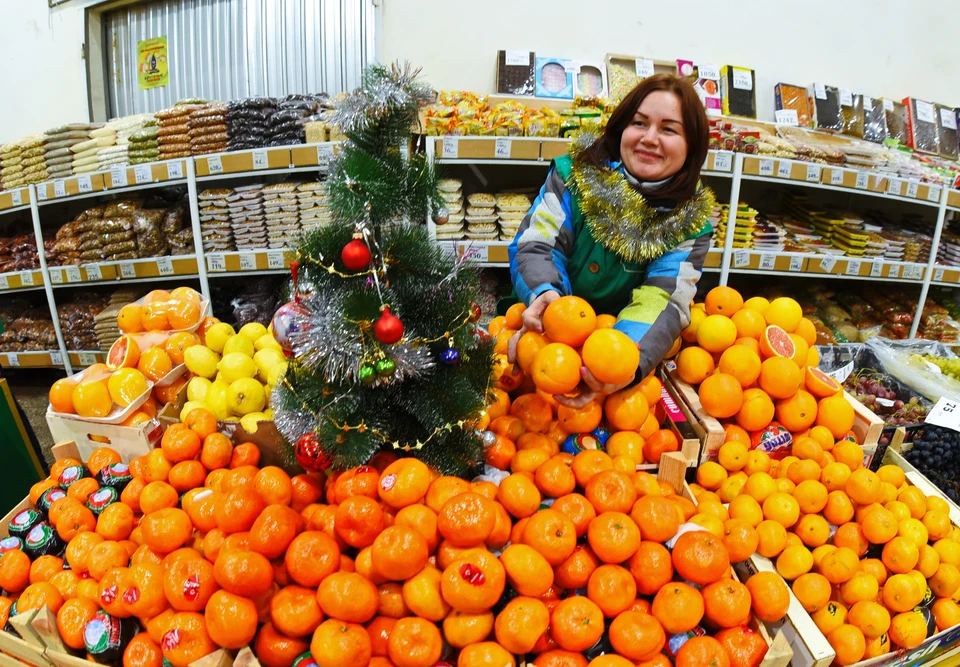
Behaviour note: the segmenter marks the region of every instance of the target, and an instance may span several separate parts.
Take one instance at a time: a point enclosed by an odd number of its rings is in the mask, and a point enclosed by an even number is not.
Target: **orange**
[[[304,640],[288,637],[276,631],[272,624],[268,622],[261,627],[252,646],[259,662],[266,667],[289,667],[298,656],[310,649],[310,643]]]
[[[736,327],[730,318],[724,315],[708,315],[699,325],[696,332],[697,344],[707,351],[716,354],[721,353],[733,344],[738,336]]]
[[[207,602],[218,587],[214,574],[214,566],[204,558],[198,558],[196,552],[191,549],[181,549],[170,554],[164,561],[163,589],[166,598],[174,609],[180,611],[203,611]]]
[[[717,373],[705,379],[701,384],[698,391],[698,395],[705,411],[710,415],[717,418],[726,418],[734,416],[740,410],[743,400],[743,392],[740,384],[733,376],[722,373]]]
[[[618,565],[604,564],[593,570],[588,580],[587,591],[588,598],[595,602],[606,618],[612,618],[629,609],[637,598],[636,584],[629,570]]]
[[[806,547],[793,545],[785,548],[777,558],[776,563],[776,569],[785,580],[795,580],[800,576],[809,572],[813,566],[813,556]]]
[[[847,620],[851,624],[860,629],[866,638],[871,639],[881,636],[888,631],[891,620],[890,615],[886,608],[872,600],[857,601],[850,609]]]
[[[452,608],[469,613],[481,613],[487,611],[496,603],[503,591],[505,584],[505,569],[498,559],[488,552],[476,549],[463,553],[459,559],[452,562],[446,567],[441,576],[441,591],[443,598]]]
[[[170,618],[168,627],[160,643],[164,658],[175,667],[184,667],[215,650],[216,646],[209,636],[203,614],[192,612],[180,612],[175,614]]]
[[[842,393],[837,395],[821,399],[819,403],[816,424],[826,427],[836,439],[841,439],[852,429],[854,421],[854,410]]]
[[[775,406],[767,393],[761,389],[751,388],[743,391],[742,404],[736,415],[737,424],[748,431],[759,431],[767,427],[773,419],[775,411]],[[728,351],[735,349],[741,346],[736,346]]]
[[[165,458],[171,463],[189,460],[194,458],[200,453],[202,445],[202,438],[186,424],[172,424],[164,433],[161,443],[162,450]]]
[[[170,328],[174,330],[190,328],[199,322],[201,313],[199,303],[189,300],[169,301],[166,313]]]
[[[649,414],[650,408],[641,386],[637,385],[619,391],[608,396],[604,406],[604,411],[608,423],[613,429],[620,430],[636,431],[642,427]]]
[[[650,463],[659,464],[662,455],[665,453],[678,451],[680,446],[679,440],[672,430],[666,429],[659,429],[648,437],[643,448],[643,459]]]
[[[920,591],[916,581],[908,574],[892,574],[882,586],[882,593],[884,605],[890,610],[896,612],[908,611],[922,600],[924,592]]]
[[[960,570],[954,565],[947,563],[942,563],[938,567],[935,573],[929,580],[929,586],[933,593],[939,597],[953,597],[960,588]]]
[[[515,667],[516,663],[515,656],[495,642],[480,642],[465,647],[460,653],[457,664],[458,667],[482,667],[495,665],[499,667]]]
[[[105,417],[109,414],[113,406],[113,401],[110,396],[106,381],[98,380],[81,380],[73,389],[71,396],[73,406],[79,416],[100,418]]]
[[[670,552],[662,545],[648,541],[642,541],[636,552],[628,562],[628,566],[637,584],[638,593],[642,595],[654,595],[664,585],[673,579],[674,569]]]
[[[214,565],[214,577],[219,585],[230,592],[252,598],[263,594],[270,590],[274,578],[273,569],[268,560],[260,554],[239,549],[229,550],[225,548],[221,548]]]
[[[818,399],[829,397],[842,392],[842,387],[836,380],[817,368],[808,366],[805,370],[805,376],[804,380],[806,390]]]
[[[613,470],[604,470],[594,475],[587,484],[584,491],[585,496],[599,513],[610,511],[625,513],[631,510],[637,498],[637,493],[629,476],[624,472]]]
[[[751,594],[745,585],[737,581],[729,579],[723,579],[703,588],[701,592],[704,604],[704,615],[713,625],[725,628],[746,624],[750,620],[751,604]]]
[[[117,317],[117,323],[120,330],[125,333],[135,333],[145,331],[142,323],[143,307],[135,303],[124,305],[120,310]]]
[[[874,472],[864,469],[859,469],[852,472],[845,486],[845,490],[848,496],[855,502],[861,505],[868,505],[877,501],[879,498],[881,490],[881,483],[878,476]]]
[[[633,380],[640,362],[640,352],[638,344],[625,334],[615,329],[599,329],[590,334],[583,344],[582,355],[583,363],[596,379],[603,383],[612,384],[621,384]]]
[[[557,417],[560,427],[567,433],[573,434],[578,433],[589,433],[599,426],[603,418],[603,409],[600,402],[592,401],[582,408],[571,408],[560,404],[557,409]],[[518,400],[525,397],[521,396]]]
[[[800,508],[798,501],[788,493],[776,492],[767,497],[762,505],[763,509],[764,517],[781,523],[785,528],[789,528],[795,524],[799,518]]]
[[[673,582],[661,588],[653,599],[652,614],[660,624],[665,632],[672,634],[690,631],[699,624],[704,614],[704,599],[700,592],[691,586],[680,582]]]
[[[340,551],[335,540],[325,533],[317,531],[307,531],[296,536],[290,544],[284,555],[284,559],[288,573],[291,579],[302,586],[315,587],[321,583],[325,578],[340,568],[341,560]]]
[[[939,599],[932,605],[931,610],[934,616],[938,632],[956,626],[960,621],[960,607],[953,599]]]
[[[710,353],[699,347],[689,347],[680,351],[676,359],[678,374],[684,382],[694,386],[698,385],[713,373],[715,368],[715,361]]]
[[[675,542],[672,554],[673,565],[679,575],[693,583],[704,585],[718,580],[726,572],[730,562],[728,553],[721,540],[708,532],[697,531],[682,534]]]
[[[764,331],[759,342],[760,351],[763,358],[778,357],[788,358],[792,359],[795,352],[794,344],[787,331],[780,327],[775,325],[768,325]]]
[[[817,409],[817,403],[813,396],[804,390],[799,389],[792,397],[776,402],[776,418],[784,427],[793,432],[801,432],[810,427],[816,419]]]
[[[798,502],[801,512],[805,514],[815,514],[819,512],[826,506],[828,499],[828,492],[826,487],[819,481],[812,479],[807,479],[800,482],[794,490],[792,495]]]
[[[855,509],[852,503],[848,496],[842,491],[831,491],[828,495],[827,503],[823,510],[823,514],[828,521],[835,525],[842,525],[854,518]]]
[[[532,331],[528,331],[521,336],[517,344],[517,362],[524,373],[530,374],[532,364],[537,352],[549,343],[542,334]]]
[[[604,632],[603,615],[599,607],[591,600],[582,596],[574,596],[562,600],[553,608],[550,620],[550,628],[552,637],[561,648],[571,651],[583,651],[592,646],[598,641]],[[633,614],[637,612],[625,612],[613,620],[610,633],[611,643],[619,628],[615,629],[618,619],[623,618],[625,614]],[[622,654],[624,653],[614,644],[615,649]],[[653,617],[648,618],[659,627]]]
[[[426,539],[415,529],[403,526],[390,526],[378,535],[371,548],[371,554],[373,571],[385,579],[400,581],[407,579],[417,573],[426,565],[429,554]]]
[[[894,573],[905,574],[914,568],[917,564],[919,560],[919,551],[915,543],[904,537],[898,536],[889,540],[884,546],[881,559],[884,564],[889,571]]]
[[[554,583],[554,572],[546,559],[533,548],[524,544],[512,544],[500,554],[500,560],[505,569],[507,580],[521,596],[539,597],[547,592]]]
[[[746,339],[758,341],[767,327],[762,315],[752,310],[744,309],[736,312],[731,318],[737,329],[737,333],[740,339]]]
[[[762,362],[758,381],[760,386],[767,394],[776,399],[787,399],[793,396],[801,386],[803,377],[798,366],[789,359],[777,356],[773,356]]]
[[[64,505],[54,523],[58,534],[67,543],[82,531],[94,531],[96,527],[96,519],[91,511],[86,507],[77,502]]]
[[[67,491],[67,495],[81,504],[85,504],[90,495],[99,489],[99,484],[93,477],[84,477],[73,482]]]
[[[742,387],[748,387],[756,381],[761,371],[761,361],[758,354],[745,346],[735,345],[726,349],[721,355],[718,366],[720,372],[734,376]],[[743,311],[747,313],[752,311]]]
[[[719,286],[710,290],[707,294],[704,301],[705,310],[708,315],[715,315],[719,314],[731,317],[741,309],[744,305],[744,301],[741,295],[735,289],[725,286]]]
[[[17,601],[17,605],[18,615],[34,609],[40,609],[45,606],[49,607],[52,612],[56,614],[64,603],[63,596],[55,586],[48,582],[40,582],[28,585],[20,595]]]
[[[219,646],[229,649],[238,649],[249,644],[256,634],[258,614],[256,604],[250,599],[221,590],[212,595],[206,606],[204,616],[210,638]]]
[[[854,551],[860,558],[864,555],[869,547],[869,543],[860,524],[849,522],[839,527],[834,536],[834,544],[838,547],[846,547]]]
[[[161,379],[172,370],[173,364],[170,357],[162,347],[155,347],[147,350],[140,355],[137,365],[137,369],[151,381],[156,382]]]
[[[681,521],[672,502],[661,496],[652,496],[648,495],[637,500],[631,509],[631,517],[640,529],[641,534],[644,539],[662,543],[666,542],[676,534]]]
[[[164,570],[160,564],[152,563],[140,563],[130,567],[121,579],[119,594],[125,609],[130,615],[142,618],[154,617],[168,607],[168,602],[164,594],[163,582]]]
[[[859,567],[859,559],[856,552],[847,547],[840,547],[826,554],[821,561],[818,568],[820,572],[833,584],[841,584],[848,581],[857,571]]]
[[[440,632],[435,624],[421,618],[407,617],[397,621],[392,630],[388,642],[388,655],[392,663],[397,667],[431,667],[439,660],[442,648],[442,640]],[[545,607],[542,614],[546,616]],[[540,601],[532,601],[542,605]]]
[[[538,388],[550,394],[566,394],[574,391],[580,382],[581,359],[573,348],[565,344],[555,342],[545,346],[535,355],[531,370],[531,377]]]
[[[578,534],[573,522],[561,511],[556,508],[556,502],[554,508],[541,510],[529,518],[522,532],[522,542],[536,549],[553,567],[562,564],[574,551]],[[605,534],[608,527],[604,521],[604,525],[598,524],[595,530],[598,540],[601,534],[610,538],[624,535],[618,530],[612,535]],[[627,522],[631,523],[628,516],[625,521],[621,520],[619,524],[626,533],[630,530],[626,526]],[[605,544],[615,550],[616,546],[608,539]],[[596,522],[595,518],[588,523],[592,527]]]
[[[595,312],[588,302],[581,298],[574,296],[563,296],[551,302],[543,312],[542,323],[545,336],[554,343],[563,343],[574,348],[582,346],[596,327],[597,321]]]
[[[789,590],[781,577],[772,572],[758,572],[747,580],[746,586],[751,596],[753,611],[760,620],[767,622],[776,622],[782,619],[786,613],[790,603],[790,597]]]
[[[799,576],[792,584],[792,591],[807,612],[813,613],[826,606],[830,599],[832,591],[830,582],[823,575],[810,572]]]
[[[927,637],[927,629],[926,622],[923,616],[915,612],[899,613],[891,619],[889,634],[890,640],[897,646],[903,649],[913,649],[920,645]]]
[[[861,631],[853,625],[843,624],[833,630],[827,635],[827,639],[836,653],[833,665],[851,665],[860,661],[863,657],[865,650],[865,639]]]
[[[74,649],[83,649],[85,645],[83,636],[86,623],[100,610],[96,602],[83,598],[75,598],[65,602],[56,613],[56,626],[60,637],[67,646]]]
[[[578,545],[573,554],[553,570],[555,584],[561,588],[584,588],[589,582],[590,575],[600,566],[601,562],[587,545]]]
[[[609,563],[621,563],[627,560],[636,552],[640,542],[640,531],[629,516],[620,512],[608,511],[600,514],[590,523],[587,534],[588,542],[595,553],[601,561]],[[524,532],[525,536],[530,529],[529,523]]]
[[[677,651],[675,663],[676,667],[693,667],[705,665],[717,665],[723,667],[729,664],[729,658],[723,645],[716,638],[705,636],[691,638]]]
[[[542,635],[547,631],[550,621],[550,612],[545,604],[539,600],[527,597],[516,597],[509,602],[496,618],[494,630],[497,641],[512,653],[525,654],[533,650]],[[418,619],[419,622],[427,623],[423,619]]]
[[[830,529],[829,525],[823,517],[817,514],[805,514],[796,525],[793,532],[800,537],[804,545],[810,548],[814,548],[825,544],[829,538],[830,534]]]

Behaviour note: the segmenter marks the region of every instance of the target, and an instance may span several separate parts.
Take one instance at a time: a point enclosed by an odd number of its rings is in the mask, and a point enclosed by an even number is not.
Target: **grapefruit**
[[[760,347],[761,353],[764,358],[775,357],[773,356],[791,358],[796,354],[796,348],[793,341],[788,333],[782,327],[775,325],[768,325],[760,339]]]
[[[125,334],[115,341],[108,352],[106,363],[110,370],[116,370],[120,368],[133,368],[137,365],[140,355],[140,349],[138,344],[132,336]]]
[[[780,297],[772,301],[769,306],[763,314],[768,325],[776,325],[790,333],[794,332],[800,323],[803,316],[802,308],[795,300],[787,297]]]
[[[842,391],[842,387],[838,381],[824,372],[815,367],[807,366],[805,373],[805,387],[808,392],[819,399],[832,396]]]

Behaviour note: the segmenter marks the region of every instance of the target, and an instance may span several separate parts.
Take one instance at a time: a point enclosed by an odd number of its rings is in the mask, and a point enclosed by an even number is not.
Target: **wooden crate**
[[[13,617],[9,621],[23,638],[18,638],[9,633],[0,631],[0,653],[20,661],[24,663],[38,667],[48,667],[52,664],[45,654],[45,645],[31,626],[31,622],[39,612],[35,610],[31,610]],[[6,531],[6,521],[2,530]]]
[[[661,375],[661,380],[663,384],[660,401],[655,409],[660,417],[659,411],[663,411],[663,419],[660,420],[664,427],[674,432],[680,443],[680,452],[683,456],[688,467],[696,467],[699,463],[703,443],[707,430],[697,417],[687,407],[684,401],[677,393],[675,387],[665,378]],[[658,468],[656,464],[643,464],[638,466],[638,470],[649,470]]]
[[[93,450],[99,447],[107,446],[117,451],[125,463],[129,463],[134,457],[147,454],[160,443],[163,431],[158,421],[151,420],[138,427],[125,427],[117,425],[90,423],[82,420],[65,418],[47,414],[48,426],[55,442],[64,441],[75,442],[80,455],[79,459],[85,461]]]
[[[672,361],[666,361],[661,366],[660,372],[665,385],[670,387],[671,393],[678,398],[686,413],[690,415],[689,420],[700,431],[701,449],[698,464],[710,458],[715,458],[717,452],[725,439],[725,432],[718,420],[708,415],[702,406],[695,389],[680,378],[676,370],[676,364]]]

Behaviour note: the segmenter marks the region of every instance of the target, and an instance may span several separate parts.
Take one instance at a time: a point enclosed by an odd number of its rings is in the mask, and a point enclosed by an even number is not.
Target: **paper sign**
[[[134,168],[135,183],[138,184],[149,183],[153,181],[152,168],[150,164],[136,164]]]
[[[815,96],[819,99],[826,100],[827,98],[826,92],[824,84],[818,84],[814,83]]]
[[[893,100],[885,99],[883,101],[883,107],[885,111],[893,111],[895,107],[894,108],[894,104]]]
[[[909,181],[907,185],[907,189],[906,196],[912,198],[916,198],[918,191],[918,183],[914,181]]]
[[[240,270],[245,271],[252,271],[257,270],[256,256],[252,254],[241,254],[239,257]]]
[[[51,365],[61,366],[63,364],[61,352],[50,352]]]
[[[869,184],[869,175],[864,171],[858,171],[855,186],[858,189],[867,189]]]
[[[444,137],[442,140],[442,158],[447,159],[458,159],[458,139],[455,137]]]
[[[208,272],[222,272],[226,271],[225,260],[223,254],[219,253],[206,254]]]
[[[698,75],[700,79],[706,79],[719,80],[720,76],[720,68],[713,64],[698,64],[697,69]]]
[[[846,271],[845,270],[846,275],[859,275],[861,264],[861,260],[850,259],[847,264]]]
[[[223,166],[221,156],[217,155],[207,158],[208,168],[208,172],[211,174],[218,174],[223,172]]]
[[[168,179],[171,180],[176,179],[180,179],[184,177],[183,170],[183,163],[180,161],[174,161],[167,164]]]
[[[138,80],[140,89],[149,89],[167,86],[169,82],[169,64],[166,35],[138,42],[137,58]]]
[[[853,100],[851,91],[847,89],[840,89],[839,92],[840,104],[843,106],[853,106]]]
[[[734,267],[739,268],[749,265],[749,252],[745,249],[739,249],[734,251]]]
[[[643,78],[646,78],[654,75],[655,71],[654,62],[649,59],[637,58],[635,61],[635,68],[636,76]]]
[[[505,66],[513,66],[530,67],[530,52],[526,51],[517,51],[507,50],[505,53]]]
[[[941,192],[941,187],[931,185],[928,189],[928,200],[932,202],[937,202],[940,200]]]
[[[495,146],[495,152],[494,157],[500,159],[510,159],[512,150],[512,139],[502,137],[496,139]]]
[[[835,169],[831,171],[831,181],[830,181],[832,185],[842,185],[844,177],[844,171]]]
[[[888,271],[888,277],[895,278],[900,276],[901,266],[895,264],[891,264]]]
[[[752,70],[733,67],[733,88],[744,90],[753,90],[753,75]]]
[[[714,160],[714,170],[728,172],[732,170],[732,156],[731,152],[721,151],[716,153]]]
[[[255,150],[252,155],[253,157],[253,169],[256,170],[267,169],[269,165],[267,151],[263,150]]]
[[[52,284],[63,284],[63,273],[60,269],[54,268],[50,268],[49,272],[50,278]]]
[[[284,253],[280,250],[273,250],[267,252],[268,266],[269,269],[280,269],[284,268]]]
[[[759,163],[759,175],[764,176],[772,176],[774,173],[774,161],[770,159],[761,159]]]
[[[777,172],[777,176],[781,178],[785,178],[789,179],[791,177],[792,169],[792,165],[789,161],[781,160],[778,164]]]
[[[115,188],[128,186],[126,167],[116,166],[111,169],[111,187]]]
[[[54,196],[58,198],[66,196],[66,192],[65,183],[63,179],[59,179],[54,181]]]
[[[97,281],[102,280],[102,273],[100,267],[97,265],[88,265],[86,267],[87,281]]]
[[[93,191],[91,177],[85,174],[77,177],[78,191],[81,193],[88,193]]]
[[[943,281],[944,275],[944,268],[936,268],[933,277],[933,281],[938,282]]]
[[[898,179],[893,178],[889,178],[888,183],[887,193],[892,195],[899,196],[902,194],[903,188],[903,181]]]
[[[38,201],[44,201],[48,199],[47,187],[46,184],[40,184],[37,188],[37,195]]]
[[[803,257],[794,256],[790,258],[790,263],[789,267],[790,271],[801,271],[803,264]]]
[[[19,358],[17,353],[12,353],[7,353],[7,359],[9,367],[19,367],[20,365]]]
[[[5,290],[9,289],[9,283],[8,279],[6,275],[0,275],[0,289]]]
[[[768,253],[763,253],[760,257],[760,261],[759,268],[762,270],[773,270],[775,267],[775,255]]]
[[[781,124],[793,126],[798,126],[799,123],[797,110],[792,109],[775,110],[775,121],[777,124]]]
[[[333,145],[326,143],[317,145],[318,164],[326,164],[333,158]]]
[[[79,267],[75,266],[70,266],[65,269],[66,278],[68,283],[80,282],[82,278]]]
[[[121,278],[136,278],[136,270],[134,265],[130,263],[121,263],[120,266]]]
[[[16,189],[11,193],[12,201],[12,206],[17,207],[23,204],[22,196],[22,192],[20,189]]]
[[[935,123],[935,109],[933,104],[925,101],[917,100],[915,102],[917,120],[922,122]]]
[[[852,361],[847,364],[833,371],[826,371],[826,374],[842,384],[847,379],[854,369],[854,364]]]
[[[940,109],[940,122],[942,127],[955,130],[957,129],[956,114],[954,109],[945,109]]]
[[[33,286],[34,284],[33,272],[29,270],[25,270],[20,272],[19,277],[20,275],[21,284],[24,286]]]
[[[925,422],[931,424],[955,430],[960,430],[960,403],[946,397],[942,397],[928,413]]]
[[[871,277],[881,277],[883,269],[884,264],[883,260],[875,260],[873,263],[870,274]]]
[[[156,259],[157,263],[159,275],[171,275],[174,273],[174,269],[171,258],[166,257]]]
[[[826,272],[831,272],[835,265],[837,260],[835,256],[829,255],[822,259],[820,263],[821,269]]]
[[[811,182],[819,182],[821,173],[821,169],[819,165],[813,164],[808,164],[806,170],[806,181]]]
[[[79,358],[79,365],[84,366],[90,366],[97,362],[96,354],[91,352],[81,352],[78,354]]]

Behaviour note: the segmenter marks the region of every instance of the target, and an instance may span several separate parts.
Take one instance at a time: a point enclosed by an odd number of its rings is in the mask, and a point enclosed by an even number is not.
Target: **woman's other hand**
[[[614,393],[630,385],[631,381],[618,384],[609,384],[599,381],[584,365],[580,370],[582,381],[576,390],[577,395],[572,397],[561,395],[554,396],[558,403],[570,408],[578,409],[584,407],[596,398]]]
[[[543,314],[549,304],[561,297],[557,291],[550,290],[539,295],[524,311],[522,315],[523,326],[513,335],[508,343],[508,361],[513,365],[516,361],[516,351],[518,343],[523,334],[529,331],[533,331],[539,333],[543,331],[542,320]]]

